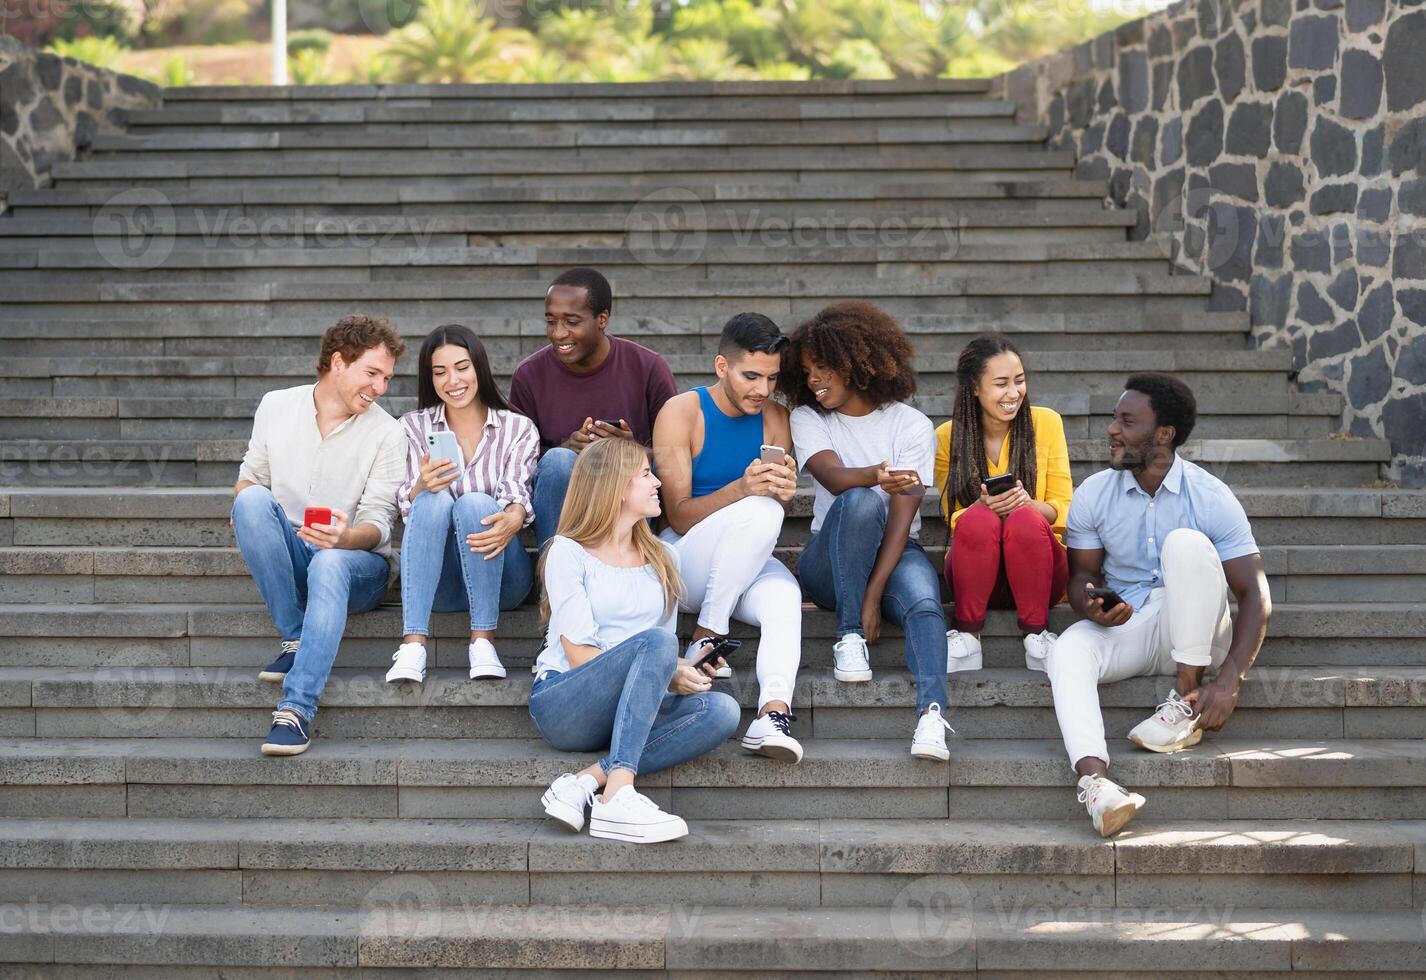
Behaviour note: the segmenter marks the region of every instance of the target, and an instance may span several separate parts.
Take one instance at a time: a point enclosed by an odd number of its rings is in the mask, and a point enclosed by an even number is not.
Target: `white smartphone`
[[[774,445],[762,445],[760,448],[760,462],[767,463],[785,465],[787,456],[786,452],[782,447]]]
[[[915,477],[918,482],[918,486],[905,492],[904,495],[918,497],[925,496],[927,489],[925,485],[920,483],[920,473],[918,469],[914,467],[889,467],[889,472],[893,474],[908,474]]]
[[[453,432],[447,430],[428,433],[427,441],[432,461],[447,460],[456,464],[458,472],[464,470],[463,455],[457,438]]]

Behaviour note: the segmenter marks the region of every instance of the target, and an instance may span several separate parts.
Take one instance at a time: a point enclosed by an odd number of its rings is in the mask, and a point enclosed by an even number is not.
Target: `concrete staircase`
[[[134,114],[126,136],[98,138],[92,159],[56,167],[54,187],[14,195],[0,223],[0,897],[0,975],[48,978],[551,976],[608,970],[630,975],[1255,976],[1295,969],[1329,977],[1426,973],[1426,493],[1377,486],[1384,443],[1338,437],[1338,397],[1295,390],[1287,351],[1254,349],[1245,315],[1206,312],[1208,281],[1178,273],[1074,167],[979,82],[170,90],[161,109]],[[396,603],[352,620],[307,756],[275,761],[256,752],[277,692],[254,677],[275,639],[226,526],[232,481],[259,394],[309,379],[317,335],[343,311],[388,314],[410,339],[454,319],[486,338],[501,378],[543,342],[542,287],[570,264],[596,264],[616,281],[615,331],[665,352],[683,387],[703,382],[723,320],[754,308],[789,326],[833,298],[869,297],[901,317],[921,351],[919,407],[939,420],[950,412],[955,351],[983,328],[1013,332],[1028,354],[1034,399],[1065,414],[1077,480],[1103,465],[1102,430],[1128,371],[1173,369],[1195,385],[1204,415],[1190,454],[1235,486],[1263,547],[1276,606],[1267,644],[1229,728],[1188,753],[1159,758],[1117,742],[1116,775],[1151,801],[1129,833],[1101,841],[1075,801],[1044,676],[1024,671],[1011,617],[996,613],[987,631],[987,670],[953,677],[951,765],[919,763],[907,754],[914,700],[895,629],[873,649],[874,683],[842,686],[830,678],[831,616],[809,609],[795,724],[808,756],[794,769],[725,748],[643,785],[693,824],[690,840],[641,850],[574,836],[538,820],[540,788],[577,762],[540,742],[525,713],[529,674],[477,685],[462,678],[462,617],[436,616],[432,676],[419,691],[381,683],[400,624]],[[1103,689],[1107,727],[1120,737],[1163,696],[1162,681],[1140,678]],[[502,618],[502,656],[523,667],[539,647],[538,614],[529,606]],[[786,526],[782,555],[793,562],[811,512],[804,496]],[[415,368],[407,357],[387,404],[394,413],[412,408]],[[728,687],[750,712],[756,701],[746,664]],[[946,532],[930,501],[924,539],[939,556]]]

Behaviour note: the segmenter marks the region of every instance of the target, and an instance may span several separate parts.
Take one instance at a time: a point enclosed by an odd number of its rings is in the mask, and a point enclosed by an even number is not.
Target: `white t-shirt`
[[[798,407],[791,414],[791,429],[797,462],[805,469],[807,461],[819,452],[831,451],[837,454],[843,466],[854,467],[869,466],[887,460],[892,468],[916,468],[925,487],[934,486],[935,432],[933,424],[927,416],[905,403],[890,403],[860,418],[833,412],[823,413],[809,406]],[[818,532],[836,496],[814,479],[815,494],[812,533]],[[910,527],[910,539],[918,538],[921,521],[919,510]],[[875,487],[875,492],[889,499],[881,487]]]
[[[565,671],[571,668],[560,639],[562,635],[574,644],[598,647],[603,652],[641,632],[658,626],[672,632],[676,631],[677,605],[666,615],[664,607],[664,594],[653,566],[617,567],[604,563],[572,539],[557,535],[550,540],[542,578],[551,609],[544,647],[536,661],[537,673],[544,670]],[[671,556],[677,559],[674,550],[664,543]]]

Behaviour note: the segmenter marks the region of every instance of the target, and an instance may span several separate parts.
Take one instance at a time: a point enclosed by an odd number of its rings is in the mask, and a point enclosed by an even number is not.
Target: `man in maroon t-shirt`
[[[606,334],[612,307],[612,290],[605,276],[590,268],[574,268],[558,276],[547,290],[545,305],[546,331],[550,344],[522,360],[513,373],[509,395],[512,406],[536,422],[544,451],[535,473],[532,497],[535,531],[541,547],[555,532],[577,453],[601,438],[627,438],[650,444],[655,416],[677,389],[670,367],[659,354],[633,342]]]

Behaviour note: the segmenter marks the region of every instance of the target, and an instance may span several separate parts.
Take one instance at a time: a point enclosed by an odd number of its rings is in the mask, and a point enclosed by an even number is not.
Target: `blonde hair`
[[[597,546],[613,534],[629,485],[649,462],[648,449],[630,440],[605,437],[581,452],[572,472],[556,533],[586,547]],[[681,595],[683,587],[676,563],[668,548],[654,534],[647,521],[640,519],[633,526],[633,545],[645,562],[654,570],[664,593],[665,615],[672,612]],[[540,607],[543,620],[548,623],[551,613],[547,593],[542,593]],[[542,582],[547,549],[540,557],[537,574]]]

